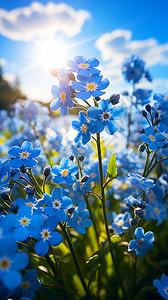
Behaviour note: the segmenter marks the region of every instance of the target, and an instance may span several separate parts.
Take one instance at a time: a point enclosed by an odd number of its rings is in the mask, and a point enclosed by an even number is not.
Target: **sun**
[[[42,65],[49,70],[55,66],[58,68],[60,68],[64,66],[65,65],[66,57],[66,46],[63,45],[60,39],[51,38],[47,38],[42,40],[38,40],[35,42],[36,46],[36,54],[38,62]]]

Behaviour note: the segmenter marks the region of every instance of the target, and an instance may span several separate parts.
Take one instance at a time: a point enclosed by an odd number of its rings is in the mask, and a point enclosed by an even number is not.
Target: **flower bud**
[[[49,71],[52,76],[54,77],[58,77],[58,74],[56,70],[54,69],[52,69]]]
[[[79,160],[82,161],[85,159],[85,155],[84,157],[83,155],[79,157]]]
[[[138,149],[140,152],[144,152],[145,148],[146,149],[144,144],[141,144]]]
[[[144,215],[144,210],[140,208],[136,208],[135,210],[135,214],[140,218],[142,218]]]
[[[113,95],[109,97],[111,98],[109,98],[112,104],[114,105],[118,104],[120,99],[120,95],[118,94],[113,94]]]
[[[75,81],[75,75],[71,72],[69,73],[68,74],[68,79],[71,81]]]
[[[130,219],[131,225],[133,226],[137,224],[137,220],[135,219]]]
[[[146,111],[151,112],[151,105],[149,104],[148,103],[145,107]]]
[[[145,129],[140,129],[140,134],[145,134]]]
[[[89,176],[88,175],[84,175],[81,180],[81,182],[86,182],[89,178]]]
[[[32,186],[28,185],[27,185],[24,190],[25,190],[25,192],[29,195],[33,195],[35,192],[34,188]]]
[[[99,97],[100,96],[96,97],[95,98],[96,101],[100,101],[102,99]]]
[[[25,166],[23,164],[20,168],[20,170],[22,173],[26,173],[27,170]]]
[[[142,208],[140,209],[145,209],[147,205],[147,203],[141,199],[139,202],[138,207]]]
[[[72,155],[68,158],[72,161],[74,160],[74,156]]]
[[[17,203],[13,202],[10,204],[11,210],[13,213],[17,213],[18,209],[18,207]]]
[[[48,166],[44,168],[43,173],[46,178],[50,175],[51,171],[51,167],[49,166]]]
[[[147,115],[147,112],[144,110],[142,110],[142,114],[146,119]]]

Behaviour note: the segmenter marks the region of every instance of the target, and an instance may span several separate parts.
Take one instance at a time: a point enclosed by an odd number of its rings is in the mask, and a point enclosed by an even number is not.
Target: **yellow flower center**
[[[88,84],[87,83],[87,88],[88,92],[90,90],[95,90],[97,86],[94,82],[92,84],[92,82]]]
[[[3,258],[0,262],[0,269],[5,270],[7,270],[9,268],[10,264],[10,260],[6,258]]]
[[[22,281],[21,288],[23,290],[27,290],[30,286],[30,282],[24,281],[23,283]]]
[[[25,150],[25,152],[20,153],[20,157],[24,159],[28,158],[29,154],[29,152],[28,154]]]
[[[140,246],[142,244],[142,240],[139,240],[138,243]]]
[[[85,63],[81,63],[79,66],[80,68],[85,69],[89,67],[89,65]]]
[[[88,125],[82,125],[81,127],[81,131],[84,132],[86,132],[88,127],[86,126]]]
[[[104,119],[108,119],[109,117],[109,113],[104,113],[103,116]]]
[[[138,180],[140,181],[138,182],[143,183],[143,180],[141,179]]]
[[[32,207],[33,207],[33,203],[30,202],[26,204],[27,206]]]
[[[44,240],[46,240],[51,237],[50,233],[48,229],[44,229],[41,233],[42,236]]]
[[[160,212],[160,211],[157,207],[155,210],[156,214],[159,214]]]
[[[123,220],[119,220],[117,224],[118,226],[122,226],[124,223],[124,221]]]
[[[63,91],[60,95],[61,100],[64,102],[66,99],[66,93],[64,92]]]
[[[69,173],[69,171],[65,169],[63,171],[62,169],[61,175],[63,176],[67,176]]]
[[[54,200],[53,203],[53,207],[55,208],[59,208],[61,205],[60,201],[56,200]]]
[[[8,175],[7,174],[5,175],[4,176],[1,181],[5,181],[7,179]]]
[[[150,139],[153,141],[155,141],[155,137],[152,135],[150,135]]]
[[[30,219],[29,219],[25,217],[24,217],[19,220],[19,221],[22,226],[26,226],[30,223]]]

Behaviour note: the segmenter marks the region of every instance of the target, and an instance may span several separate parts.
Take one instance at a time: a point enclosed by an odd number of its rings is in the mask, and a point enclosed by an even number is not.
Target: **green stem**
[[[149,149],[147,149],[147,153],[145,165],[143,175],[141,176],[146,177],[146,173],[148,169],[148,166],[150,154],[151,152],[150,153]]]
[[[73,245],[72,245],[70,237],[68,232],[61,222],[59,222],[59,224],[61,228],[68,243],[73,259],[77,272],[81,282],[84,289],[88,298],[90,299],[90,294],[87,286],[82,274],[77,258],[75,252]]]
[[[53,262],[49,256],[50,255],[46,254],[45,257],[48,264],[52,270],[54,275],[55,275],[55,281],[57,278],[57,274],[58,276],[57,271]]]
[[[127,299],[126,293],[121,279],[117,264],[115,260],[113,245],[111,241],[109,228],[108,225],[108,221],[106,212],[105,199],[104,190],[103,185],[104,187],[103,178],[103,172],[102,159],[101,150],[100,137],[100,133],[97,133],[97,149],[98,153],[99,171],[100,181],[101,195],[103,212],[104,220],[106,231],[109,248],[115,271],[120,285],[122,290],[123,294],[125,300]]]

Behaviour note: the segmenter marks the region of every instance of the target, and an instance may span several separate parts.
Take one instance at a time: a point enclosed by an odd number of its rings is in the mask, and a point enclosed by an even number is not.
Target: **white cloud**
[[[2,67],[6,65],[6,59],[4,58],[0,58],[0,66],[2,66]]]
[[[72,7],[68,5],[63,3],[57,4],[50,2],[46,5],[42,5],[42,4],[38,2],[34,2],[28,7],[22,7],[9,11],[9,12],[3,9],[0,9],[0,34],[1,34],[8,38],[16,41],[20,40],[23,41],[27,41],[31,40],[36,37],[45,37],[53,34],[57,32],[62,32],[71,37],[79,33],[85,21],[90,18],[90,12],[83,10],[79,10],[75,11]]]
[[[110,33],[106,33],[101,36],[96,42],[96,47],[101,51],[102,57],[106,61],[110,61],[114,67],[121,66],[124,60],[129,57],[133,54],[137,55],[143,58],[147,62],[148,66],[152,66],[159,63],[164,65],[168,65],[168,43],[163,44],[159,45],[158,41],[154,38],[150,38],[145,40],[131,40],[132,36],[132,32],[128,30],[123,30],[117,29]]]
[[[104,71],[106,76],[110,77],[111,81],[115,84],[119,84],[119,83],[123,82],[123,77],[121,72],[121,68],[124,61],[134,54],[142,58],[146,63],[147,67],[153,66],[157,64],[168,65],[168,43],[163,44],[159,44],[159,43],[155,38],[151,38],[144,40],[132,40],[132,32],[129,30],[123,30],[117,29],[110,33],[106,33],[101,36],[96,42],[96,47],[100,50],[102,57],[104,61]]]

